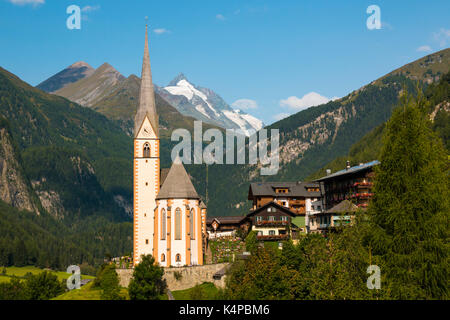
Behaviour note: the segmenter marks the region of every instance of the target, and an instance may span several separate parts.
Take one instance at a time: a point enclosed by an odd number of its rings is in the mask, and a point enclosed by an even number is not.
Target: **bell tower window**
[[[150,158],[150,147],[149,143],[145,143],[144,146],[143,153],[143,157],[146,158]]]

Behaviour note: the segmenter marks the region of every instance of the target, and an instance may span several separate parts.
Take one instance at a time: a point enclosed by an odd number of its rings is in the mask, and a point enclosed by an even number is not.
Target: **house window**
[[[163,253],[161,256],[161,262],[165,262],[165,256]]]
[[[286,216],[282,216],[281,219],[281,221],[288,221],[288,217]]]
[[[273,235],[271,236],[275,235],[275,230],[269,230],[269,235]]]
[[[149,143],[145,143],[144,146],[143,153],[143,157],[145,158],[149,158],[150,156],[150,147]]]
[[[256,222],[261,222],[262,220],[262,216],[256,216]]]
[[[273,216],[269,216],[269,221],[274,221],[275,219],[275,217]]]
[[[181,233],[182,235],[182,227],[181,222],[182,224],[181,217],[181,212],[180,208],[177,208],[175,212],[175,240],[181,240],[182,238]]]
[[[161,220],[161,240],[166,240],[166,232],[167,234],[166,225],[166,213],[165,209],[162,209]]]
[[[195,240],[195,213],[194,209],[191,209],[190,214],[190,234],[191,240]]]
[[[181,256],[182,255],[178,254],[176,256],[176,262],[181,262]]]
[[[264,235],[263,234],[262,231],[258,231],[257,235],[260,236]]]
[[[149,242],[148,238],[147,240],[146,238],[145,243],[148,244]]]

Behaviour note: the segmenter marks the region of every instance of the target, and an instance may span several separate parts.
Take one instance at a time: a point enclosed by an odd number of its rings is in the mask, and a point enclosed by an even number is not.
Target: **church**
[[[133,265],[139,264],[142,255],[151,254],[160,265],[164,267],[203,265],[204,240],[206,232],[206,207],[197,193],[181,161],[176,158],[169,171],[160,168],[160,146],[158,116],[156,108],[149,56],[148,35],[148,29],[146,25],[145,45],[142,71],[139,103],[135,118],[134,134],[133,185],[133,206],[134,210],[133,225]]]

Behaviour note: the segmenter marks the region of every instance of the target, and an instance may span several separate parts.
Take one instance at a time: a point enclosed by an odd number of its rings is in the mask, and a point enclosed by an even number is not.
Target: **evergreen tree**
[[[59,282],[57,276],[49,272],[45,271],[37,275],[31,275],[26,278],[25,290],[27,299],[32,300],[47,300],[57,296],[64,292],[64,288],[61,282]]]
[[[442,142],[431,129],[431,123],[426,115],[427,102],[421,97],[414,99],[405,94],[400,107],[396,109],[387,125],[381,157],[381,163],[376,169],[376,178],[374,186],[375,197],[369,208],[371,223],[370,241],[374,254],[381,258],[382,290],[386,297],[402,299],[448,298],[449,223],[450,219],[448,175],[445,170],[447,158]]]
[[[150,255],[143,255],[140,263],[134,268],[133,277],[129,285],[129,295],[131,300],[158,300],[160,295],[164,293],[167,286],[165,280],[162,279],[164,272],[163,268],[156,264],[154,258]]]
[[[100,281],[100,286],[102,290],[101,297],[106,300],[121,300],[120,292],[119,279],[117,274],[115,270],[115,265],[109,265],[103,270],[102,277]]]

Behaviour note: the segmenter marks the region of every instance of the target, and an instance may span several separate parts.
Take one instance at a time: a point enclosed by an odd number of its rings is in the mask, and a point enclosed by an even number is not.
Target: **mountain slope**
[[[7,120],[0,116],[0,200],[1,200],[21,210],[26,210],[34,212],[38,212],[30,187],[21,164],[20,157],[12,139],[7,121]]]
[[[404,87],[411,93],[416,93],[417,81],[426,86],[428,73],[424,72],[418,80],[414,80],[401,73],[403,69],[399,67],[396,74],[391,74],[380,78],[340,99],[318,106],[309,108],[273,124],[267,129],[279,129],[280,135],[280,169],[277,175],[271,176],[260,176],[260,165],[211,166],[209,174],[208,203],[209,209],[207,214],[216,215],[230,215],[245,214],[249,206],[247,199],[248,183],[258,181],[297,181],[305,179],[334,159],[346,155],[352,146],[373,129],[379,126],[390,118],[392,111],[398,103],[398,98]],[[438,61],[447,61],[450,54],[450,49],[446,49],[408,64],[408,68],[420,68],[421,61],[433,61],[433,79],[439,79],[450,70],[450,64]],[[436,122],[443,122],[444,118],[439,117]],[[441,130],[445,131],[445,126],[441,125]]]
[[[126,78],[110,65],[108,63],[104,63],[89,76],[78,81],[68,85],[61,89],[54,92],[56,94],[67,98],[72,101],[85,106],[90,106],[94,104],[110,93],[113,86]]]
[[[120,164],[124,172],[131,171],[131,164],[123,160],[131,159],[131,139],[122,132],[118,126],[101,115],[87,108],[82,107],[60,97],[48,94],[25,83],[12,74],[0,68],[0,115],[7,119],[11,134],[22,158],[26,159],[22,165],[35,192],[45,208],[58,208],[52,211],[57,216],[68,214],[85,216],[98,212],[117,217],[124,214],[123,209],[114,204],[113,198],[120,189],[122,195],[131,196],[131,174],[125,176],[118,187],[114,186],[114,176],[97,174],[106,159],[111,165]],[[73,203],[85,204],[76,209]],[[86,195],[88,202],[83,202]]]
[[[433,123],[432,128],[441,138],[449,154],[450,154],[450,72],[441,76],[441,81],[430,86],[425,91],[425,97],[429,104],[426,111]],[[383,123],[368,133],[351,147],[347,155],[335,159],[310,176],[309,179],[316,179],[326,175],[326,169],[330,169],[333,173],[345,167],[347,159],[353,165],[378,159],[382,148],[382,138],[386,129],[385,123]]]
[[[95,69],[88,64],[84,62],[80,61],[75,63],[58,73],[36,86],[38,88],[44,91],[49,93],[54,92],[64,87],[69,84],[77,81],[86,77],[88,77],[94,73]]]

